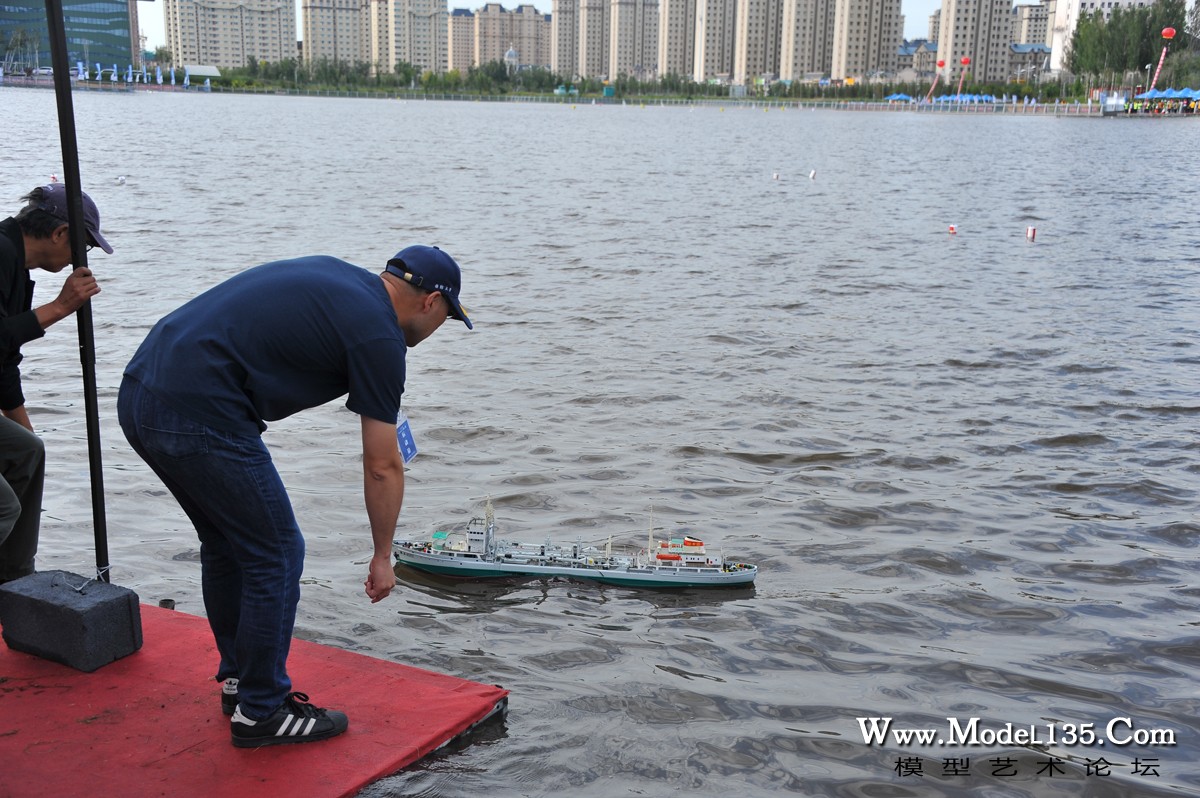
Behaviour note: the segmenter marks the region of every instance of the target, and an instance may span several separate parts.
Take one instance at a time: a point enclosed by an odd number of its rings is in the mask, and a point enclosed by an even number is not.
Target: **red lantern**
[[[971,59],[969,57],[965,56],[961,58],[961,63],[964,67],[965,66],[969,65],[971,63]]]
[[[938,68],[943,68],[945,65],[945,61],[943,60],[939,60],[936,62]]]
[[[1162,37],[1167,40],[1173,39],[1177,31],[1172,27],[1167,27],[1162,30]]]

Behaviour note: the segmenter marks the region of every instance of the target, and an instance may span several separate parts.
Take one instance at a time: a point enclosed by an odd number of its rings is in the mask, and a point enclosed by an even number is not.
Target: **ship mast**
[[[654,527],[653,520],[653,504],[650,509],[650,523],[648,533],[648,540],[646,552],[647,560],[647,565],[652,565],[654,562],[654,552],[653,531]]]
[[[484,550],[485,556],[489,557],[494,556],[495,552],[494,517],[494,509],[489,495],[486,501],[485,508],[485,521]]]

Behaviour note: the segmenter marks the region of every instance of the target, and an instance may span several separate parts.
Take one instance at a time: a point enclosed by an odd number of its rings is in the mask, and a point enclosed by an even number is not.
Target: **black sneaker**
[[[323,740],[339,735],[348,728],[348,718],[344,713],[315,707],[308,703],[308,695],[297,692],[289,693],[284,703],[269,719],[257,722],[245,717],[240,711],[240,707],[236,709],[231,720],[232,743],[235,747],[254,748],[271,745],[289,744]]]
[[[238,704],[238,686],[239,680],[236,678],[225,679],[222,685],[221,700],[221,706],[223,714],[230,716],[234,714]]]

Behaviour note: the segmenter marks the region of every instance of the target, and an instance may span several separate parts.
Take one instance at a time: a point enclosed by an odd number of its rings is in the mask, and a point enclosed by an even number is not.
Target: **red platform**
[[[350,719],[349,731],[329,741],[243,750],[231,746],[228,719],[220,712],[218,683],[212,678],[216,661],[215,647],[205,619],[142,604],[143,648],[90,674],[0,646],[0,796],[11,798],[82,795],[253,798],[285,795],[312,798],[353,795],[366,785],[422,758],[506,706],[506,690],[294,639],[288,666],[296,690],[311,691],[314,704],[345,710]]]

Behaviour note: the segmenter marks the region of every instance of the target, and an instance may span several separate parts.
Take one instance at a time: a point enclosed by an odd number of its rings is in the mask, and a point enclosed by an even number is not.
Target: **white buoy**
[[[773,173],[773,180],[779,180],[779,174],[777,171]]]
[[[809,176],[810,180],[815,180],[815,178],[816,172],[815,169],[811,170]]]
[[[1026,230],[1026,238],[1031,242],[1035,240],[1036,236],[1036,228],[1032,226],[1028,226]]]
[[[125,176],[121,175],[116,177],[116,183],[123,186],[126,182]]]

